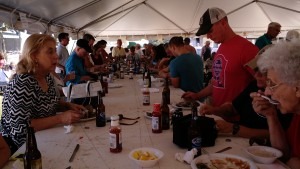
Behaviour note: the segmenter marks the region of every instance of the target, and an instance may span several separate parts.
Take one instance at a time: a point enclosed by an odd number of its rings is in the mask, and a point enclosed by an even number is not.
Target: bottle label
[[[154,130],[158,130],[159,128],[159,117],[156,117],[152,116],[152,129]]]
[[[195,148],[199,150],[200,148],[201,150],[201,146],[202,138],[200,137],[196,137],[192,139],[192,148]]]
[[[150,95],[148,94],[149,95],[144,94],[143,97],[143,103],[148,104],[150,103]]]
[[[117,147],[117,135],[112,133],[109,133],[110,137],[110,148],[112,149],[116,149]]]
[[[103,120],[107,120],[105,118],[105,112],[100,112],[99,115],[99,119]]]
[[[31,169],[42,169],[42,162],[41,158],[36,160],[31,160]]]

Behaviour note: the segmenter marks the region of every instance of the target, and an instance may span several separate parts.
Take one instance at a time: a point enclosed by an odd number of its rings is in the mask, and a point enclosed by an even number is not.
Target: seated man
[[[180,88],[185,91],[199,92],[203,87],[203,63],[201,57],[189,51],[184,47],[183,38],[181,37],[172,37],[169,43],[169,48],[173,54],[176,58],[172,60],[169,66],[170,74],[172,85],[176,88]]]
[[[221,117],[226,120],[233,119],[232,117],[236,116],[237,121],[233,123],[221,120],[217,120],[217,125],[220,133],[231,133],[238,136],[243,137],[249,138],[254,137],[268,137],[269,133],[268,128],[267,119],[263,116],[255,112],[252,107],[252,99],[250,96],[251,92],[263,91],[265,89],[266,85],[267,78],[265,74],[260,73],[256,65],[256,60],[264,51],[265,48],[259,52],[258,56],[247,64],[253,69],[255,70],[255,77],[256,81],[251,82],[245,90],[237,97],[230,103],[228,102],[218,107],[214,107],[207,105],[202,105],[200,112],[202,114],[213,114]],[[274,110],[277,114],[284,129],[288,129],[292,116],[288,115],[283,115],[278,111],[276,109],[276,107],[272,106]]]
[[[66,82],[68,86],[70,82],[71,83],[76,84],[87,81],[92,79],[91,76],[89,76],[87,71],[84,65],[84,57],[87,57],[89,53],[93,52],[88,44],[88,41],[87,41],[83,39],[79,39],[76,44],[77,45],[76,47],[69,57],[66,62],[65,69],[66,67],[66,74],[68,74],[74,71],[75,73],[75,79]]]

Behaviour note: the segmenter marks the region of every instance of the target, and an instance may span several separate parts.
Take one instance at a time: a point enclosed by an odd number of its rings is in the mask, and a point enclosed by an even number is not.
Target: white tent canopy
[[[0,23],[5,22],[9,27],[21,30],[25,29],[30,32],[41,32],[58,34],[63,31],[79,36],[84,32],[90,33],[96,37],[109,37],[113,36],[117,37],[124,36],[132,37],[137,36],[141,37],[154,36],[169,36],[175,34],[181,34],[193,37],[199,26],[199,20],[202,14],[210,7],[218,7],[223,9],[228,15],[230,24],[235,31],[246,36],[257,36],[265,32],[269,23],[273,21],[278,22],[282,25],[282,30],[300,29],[300,0],[0,0]]]

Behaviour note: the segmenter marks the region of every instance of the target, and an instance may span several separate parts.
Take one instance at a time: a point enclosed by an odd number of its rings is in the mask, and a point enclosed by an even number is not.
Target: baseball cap
[[[86,50],[86,52],[87,52],[91,53],[92,51],[91,47],[89,45],[87,40],[83,39],[78,39],[76,43],[77,46]]]
[[[204,13],[200,19],[199,23],[200,27],[196,34],[196,36],[204,35],[205,34],[212,28],[213,24],[219,21],[226,16],[226,14],[223,10],[219,8],[214,7],[212,8],[208,8],[206,12]]]
[[[262,48],[257,54],[254,58],[244,65],[247,66],[253,70],[254,71],[256,71],[258,69],[257,65],[257,61],[264,52],[269,48],[275,45],[273,44],[269,44],[271,45],[268,45]]]

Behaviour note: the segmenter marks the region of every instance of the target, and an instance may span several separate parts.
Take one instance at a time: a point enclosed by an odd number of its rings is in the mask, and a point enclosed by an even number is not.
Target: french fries
[[[133,152],[132,157],[137,160],[154,160],[158,158],[154,153],[147,151],[138,150],[138,151]]]

